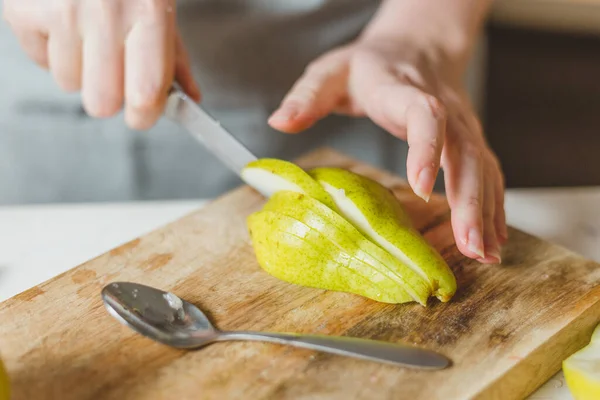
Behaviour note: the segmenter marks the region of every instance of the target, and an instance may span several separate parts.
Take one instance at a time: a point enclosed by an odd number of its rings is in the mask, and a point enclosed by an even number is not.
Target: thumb
[[[347,84],[348,66],[346,59],[341,53],[326,56],[310,65],[288,93],[277,110],[271,116],[268,121],[269,125],[275,129],[287,133],[298,133],[308,128],[320,119],[332,112],[345,97]]]

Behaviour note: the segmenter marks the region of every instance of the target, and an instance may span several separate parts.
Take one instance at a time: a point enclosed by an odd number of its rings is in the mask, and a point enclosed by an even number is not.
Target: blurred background
[[[600,88],[600,0],[498,0],[489,19],[466,78],[491,144],[503,163],[508,187],[600,185]],[[41,70],[26,58],[8,27],[2,22],[0,32],[0,204],[15,204],[123,201],[212,197],[222,193],[224,181],[228,189],[240,183],[198,144],[177,126],[164,120],[149,132],[136,132],[125,128],[122,114],[104,121],[88,118],[81,107],[79,94],[62,94],[46,71]],[[380,132],[384,141],[376,147],[358,148],[345,138],[361,135],[368,120],[343,120],[332,116],[307,133],[315,140],[301,143],[267,128],[266,119],[288,88],[301,73],[304,65],[325,49],[347,41],[357,34],[372,14],[374,1],[347,1],[354,16],[342,29],[333,30],[313,49],[293,48],[284,58],[295,61],[288,66],[272,63],[251,73],[233,77],[226,65],[235,66],[237,62],[226,55],[246,51],[249,58],[284,52],[283,39],[314,41],[308,28],[300,38],[288,28],[303,21],[289,20],[283,11],[276,27],[270,26],[254,32],[264,36],[264,49],[247,49],[244,25],[261,26],[260,16],[248,15],[232,29],[223,10],[215,10],[214,25],[200,28],[193,21],[194,8],[180,14],[184,38],[190,47],[199,45],[190,38],[207,37],[194,57],[200,83],[207,94],[205,106],[259,156],[274,155],[291,158],[322,144],[332,146],[364,160],[402,173],[405,151],[390,135]],[[327,12],[320,12],[318,18],[305,14],[311,25],[331,23]],[[231,92],[229,100],[217,94],[228,93],[234,84],[246,88],[244,97]],[[269,88],[267,105],[258,111],[253,104]],[[219,58],[219,74],[202,75]],[[331,132],[328,126],[336,121],[336,132]],[[277,29],[279,38],[272,38],[273,29]]]

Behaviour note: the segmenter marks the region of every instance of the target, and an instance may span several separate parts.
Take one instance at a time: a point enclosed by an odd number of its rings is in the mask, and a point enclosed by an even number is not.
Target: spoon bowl
[[[237,332],[223,332],[214,327],[204,313],[194,305],[168,292],[132,282],[114,282],[102,289],[102,297],[108,312],[121,322],[144,336],[169,346],[186,349],[200,348],[217,341],[236,340],[262,341],[321,351],[400,366],[424,369],[441,369],[450,366],[450,360],[444,356],[432,351],[411,345],[356,338],[319,335],[303,335],[291,333]]]
[[[194,348],[201,347],[216,340],[220,333],[211,323],[204,313],[192,304],[170,293],[147,286],[129,282],[118,282],[107,285],[102,291],[102,298],[109,313],[123,323],[144,336],[169,346],[180,348]]]

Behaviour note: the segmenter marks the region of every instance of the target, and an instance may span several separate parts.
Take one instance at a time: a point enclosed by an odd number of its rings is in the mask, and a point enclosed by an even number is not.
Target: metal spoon
[[[242,331],[230,332],[220,331],[213,326],[205,315],[195,306],[170,293],[144,285],[128,282],[118,282],[107,285],[102,291],[102,297],[107,310],[122,323],[149,338],[169,346],[188,349],[199,348],[218,341],[239,340],[261,341],[293,346],[390,364],[427,369],[441,369],[450,365],[450,361],[445,357],[432,351],[405,344],[401,344],[356,338],[319,335],[305,335],[289,333],[267,333]]]

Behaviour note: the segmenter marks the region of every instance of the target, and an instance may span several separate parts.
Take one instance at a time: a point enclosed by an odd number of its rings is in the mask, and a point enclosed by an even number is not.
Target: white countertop
[[[153,202],[118,204],[84,204],[13,206],[0,207],[0,302],[115,247],[176,219],[204,205],[206,200],[178,202]],[[600,188],[509,190],[506,207],[509,222],[512,226],[564,246],[585,256],[600,261],[600,211],[600,192]],[[571,398],[565,385],[563,376],[560,372],[530,398],[538,400],[566,400]]]

